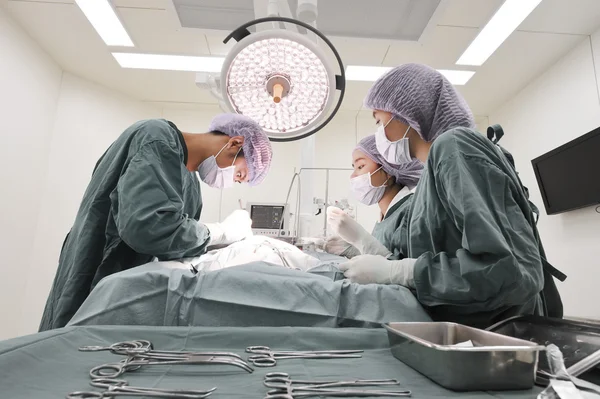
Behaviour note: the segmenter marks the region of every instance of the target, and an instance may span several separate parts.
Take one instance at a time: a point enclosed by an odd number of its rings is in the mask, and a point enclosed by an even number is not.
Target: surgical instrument
[[[146,340],[134,340],[130,341],[117,342],[112,344],[108,346],[84,346],[79,348],[78,350],[84,352],[109,351],[116,354],[127,354],[123,351],[131,349],[145,349],[150,350],[154,348],[151,342]]]
[[[340,389],[351,387],[380,386],[399,385],[398,381],[394,379],[380,380],[359,380],[337,381],[324,381],[292,380],[288,373],[269,373],[265,376],[264,385],[273,389],[267,392],[265,399],[291,399],[301,397],[314,397],[318,396],[341,397],[407,397],[411,396],[411,391],[406,390],[400,391],[369,390],[353,389]]]
[[[84,346],[79,348],[79,351],[86,352],[105,351],[109,351],[112,353],[122,355],[129,355],[144,354],[150,356],[154,356],[158,358],[166,356],[192,355],[203,356],[212,356],[233,357],[243,361],[242,357],[234,353],[228,352],[200,351],[172,351],[154,350],[151,342],[146,340],[136,340],[130,341],[118,342],[105,347],[101,346]]]
[[[226,356],[206,356],[182,354],[169,356],[165,355],[158,356],[154,355],[138,354],[133,354],[119,363],[109,363],[94,367],[89,374],[92,379],[103,378],[117,378],[127,372],[136,370],[141,367],[148,366],[175,365],[193,365],[208,364],[231,365],[242,369],[251,374],[254,370],[247,363],[239,359]]]
[[[90,382],[91,386],[106,389],[102,392],[92,391],[81,391],[73,392],[67,395],[65,399],[88,398],[105,398],[121,396],[149,397],[171,399],[204,399],[213,393],[217,388],[215,387],[208,390],[175,390],[152,388],[129,386],[127,380],[120,380],[104,378],[95,379]]]
[[[360,350],[340,350],[318,351],[277,351],[265,346],[251,346],[247,348],[245,352],[255,354],[248,357],[248,361],[257,367],[273,367],[277,364],[277,360],[290,359],[330,359],[353,358],[361,358],[364,351]]]
[[[273,372],[265,374],[264,384],[266,387],[273,388],[285,388],[292,384],[298,384],[322,388],[328,387],[353,386],[376,386],[395,385],[399,385],[399,381],[395,379],[365,380],[330,381],[297,380],[292,380],[289,374],[281,372]]]

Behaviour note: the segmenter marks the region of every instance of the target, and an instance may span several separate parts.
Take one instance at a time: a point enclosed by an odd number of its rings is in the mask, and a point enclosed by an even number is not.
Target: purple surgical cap
[[[271,164],[272,156],[272,149],[270,141],[263,129],[253,120],[243,115],[237,114],[219,114],[210,122],[209,131],[214,132],[221,132],[231,137],[240,136],[244,137],[244,142],[242,146],[242,150],[248,167],[249,177],[248,182],[250,186],[255,186],[261,183],[267,175]]]
[[[463,98],[443,75],[434,69],[425,65],[411,63],[399,66],[391,70],[378,79],[370,89],[363,104],[369,109],[385,111],[391,113],[396,119],[409,125],[418,132],[422,139],[428,142],[435,140],[439,135],[455,127],[475,128],[475,124],[472,112]]]
[[[375,163],[379,164],[386,173],[394,177],[396,182],[405,186],[411,189],[416,186],[420,178],[424,168],[422,163],[418,160],[414,160],[408,163],[397,165],[393,165],[386,161],[384,157],[379,153],[376,147],[376,142],[375,135],[371,135],[361,140],[356,147],[355,150],[359,150]]]

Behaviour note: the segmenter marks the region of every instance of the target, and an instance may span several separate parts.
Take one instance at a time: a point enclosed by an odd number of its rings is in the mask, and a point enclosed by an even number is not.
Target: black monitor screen
[[[252,228],[259,229],[283,229],[283,224],[284,206],[266,205],[252,205],[250,213],[252,221]]]
[[[598,174],[600,170],[600,129],[595,130],[532,161],[545,205],[548,214],[555,214],[591,205],[600,203],[600,178]]]

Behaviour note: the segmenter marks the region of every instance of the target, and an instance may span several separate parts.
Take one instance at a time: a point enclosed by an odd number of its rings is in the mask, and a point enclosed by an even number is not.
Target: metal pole
[[[299,178],[299,183],[301,179],[301,175],[303,171],[326,171],[325,203],[325,207],[327,206],[329,194],[329,171],[354,171],[350,168],[314,168],[308,167],[306,168],[300,168],[298,172]],[[326,236],[327,228],[327,219],[325,214],[324,216],[324,226],[323,230],[324,236]],[[300,198],[297,200],[299,201],[302,199]],[[299,188],[300,190],[300,185]]]
[[[330,172],[328,168],[326,171],[325,196],[325,202],[324,207],[326,211],[326,209],[328,204],[329,192],[329,176]],[[326,237],[327,227],[327,218],[325,213],[324,215],[324,219],[323,236]]]

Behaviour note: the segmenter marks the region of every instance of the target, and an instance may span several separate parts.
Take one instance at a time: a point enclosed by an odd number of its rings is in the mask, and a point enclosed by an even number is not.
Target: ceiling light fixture
[[[481,66],[496,50],[517,28],[536,7],[540,4],[542,0],[506,0],[458,60],[455,64],[462,65]]]
[[[171,55],[150,54],[130,53],[111,53],[123,69],[124,68],[161,70],[184,71],[206,72],[219,73],[222,67],[224,59],[223,57],[210,57]]]
[[[75,0],[77,4],[99,35],[108,46],[113,46],[134,47],[134,45],[112,6],[108,0]]]
[[[277,17],[268,17],[255,20],[242,25],[225,38],[224,44],[233,38],[238,41],[226,57],[221,71],[220,82],[222,100],[231,111],[245,115],[255,120],[262,126],[273,141],[292,141],[307,137],[317,132],[330,122],[340,108],[345,92],[345,71],[341,58],[333,45],[322,33],[312,26],[303,22],[289,18]],[[254,25],[269,22],[283,22],[298,25],[317,35],[328,47],[336,59],[339,75],[334,72],[334,66],[330,65],[324,53],[317,44],[298,32],[282,29],[272,29],[260,31],[251,34],[248,28]],[[335,105],[336,91],[340,91]]]
[[[347,80],[374,82],[375,81],[384,74],[392,69],[392,67],[372,66],[355,66],[351,65],[346,67],[346,76]],[[475,73],[474,71],[454,70],[450,70],[440,69],[439,72],[446,77],[451,84],[456,85],[465,85]]]

